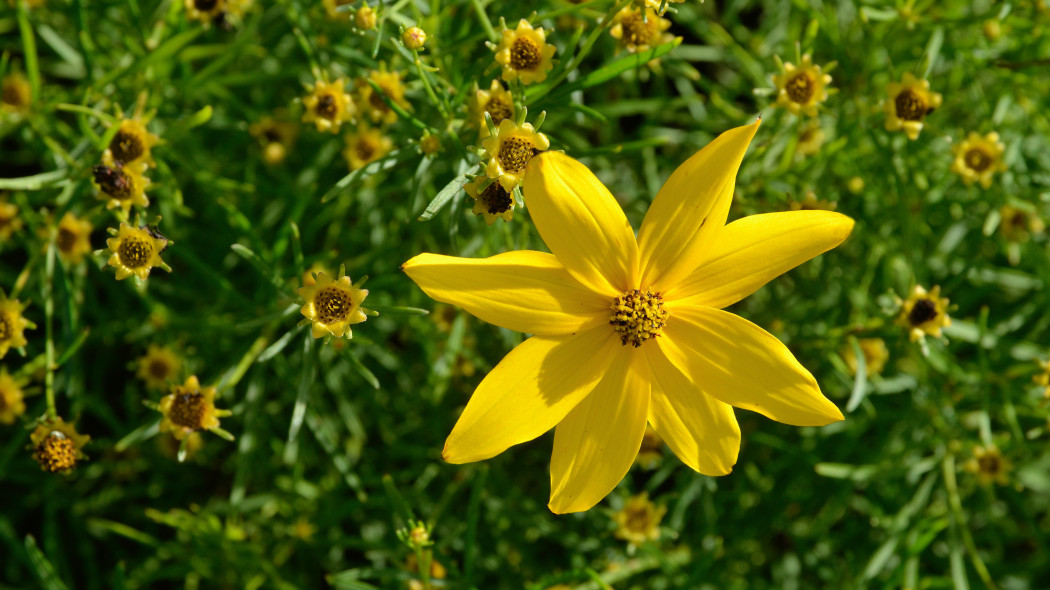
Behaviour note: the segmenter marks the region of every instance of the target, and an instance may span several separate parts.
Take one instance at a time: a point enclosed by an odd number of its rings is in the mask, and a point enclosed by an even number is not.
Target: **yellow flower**
[[[10,240],[12,236],[23,228],[23,220],[18,216],[19,209],[17,205],[4,201],[0,201],[0,243]]]
[[[789,207],[791,211],[806,210],[817,210],[834,211],[837,207],[837,203],[831,201],[819,199],[813,190],[808,190],[801,201],[793,200],[789,201]]]
[[[249,133],[258,140],[263,148],[264,160],[271,165],[277,165],[283,162],[298,136],[299,128],[296,123],[267,116],[257,122],[250,124]]]
[[[442,146],[440,136],[433,134],[428,130],[425,130],[423,135],[419,141],[419,146],[422,153],[427,156],[434,156],[442,150]]]
[[[141,280],[147,280],[152,267],[159,267],[170,272],[170,267],[162,260],[160,254],[172,243],[154,229],[146,226],[135,228],[124,223],[120,223],[119,231],[109,230],[115,237],[107,240],[107,245],[112,254],[108,261],[109,265],[116,268],[116,280],[122,280],[134,274]]]
[[[305,110],[302,121],[307,123],[313,122],[318,131],[324,132],[337,133],[342,123],[350,121],[356,111],[355,105],[350,95],[345,92],[345,79],[340,78],[331,83],[321,80],[317,80],[309,95],[302,99]]]
[[[365,3],[364,5],[355,12],[354,17],[355,26],[363,30],[371,30],[375,28],[377,24],[377,16],[375,11]]]
[[[478,129],[480,138],[488,137],[489,131],[484,117],[488,113],[497,129],[505,119],[513,120],[514,108],[514,102],[511,93],[497,80],[493,80],[488,90],[475,90],[474,99],[471,103],[471,110],[474,122]]]
[[[952,171],[960,176],[967,186],[977,181],[985,190],[991,186],[993,174],[1007,170],[1002,158],[1006,147],[999,139],[999,135],[993,132],[983,136],[975,132],[970,132],[966,139],[952,146],[954,159],[951,167]]]
[[[362,123],[355,131],[345,135],[345,147],[343,153],[350,170],[356,170],[387,155],[393,147],[393,141],[378,129],[371,128]]]
[[[510,119],[504,119],[497,128],[495,135],[484,139],[482,145],[489,155],[489,161],[486,167],[487,176],[498,180],[505,190],[509,192],[522,182],[527,165],[537,152],[547,150],[550,146],[550,142],[544,134],[537,132],[531,124],[525,122],[520,126]]]
[[[107,200],[106,205],[107,209],[121,208],[126,216],[129,212],[132,206],[147,207],[150,203],[144,192],[151,180],[143,175],[148,165],[143,161],[135,164],[123,165],[116,162],[108,151],[103,154],[102,164],[96,165],[93,169],[93,178],[95,186],[100,192],[100,197]]]
[[[362,109],[366,110],[367,114],[374,123],[394,123],[397,119],[397,113],[391,109],[382,95],[376,92],[366,79],[360,77],[355,83],[357,88],[358,96],[358,103]],[[384,66],[379,70],[369,71],[368,78],[378,86],[390,101],[407,110],[411,110],[411,105],[405,98],[405,88],[401,81],[401,72],[387,72]]]
[[[124,119],[120,122],[119,129],[111,141],[105,153],[112,162],[128,167],[141,163],[151,167],[155,165],[151,155],[151,148],[158,143],[158,137],[146,129],[146,121],[137,118]]]
[[[819,104],[827,100],[828,94],[826,87],[832,80],[831,76],[822,72],[821,66],[813,65],[810,54],[806,54],[801,57],[801,64],[797,67],[789,62],[781,64],[781,73],[771,77],[776,87],[777,99],[776,105],[784,108],[795,115],[804,114],[810,116],[817,116]]]
[[[0,360],[6,355],[10,348],[22,348],[28,343],[23,334],[26,328],[36,328],[33,324],[24,318],[22,313],[27,306],[16,299],[8,299],[0,292]]]
[[[929,81],[924,79],[920,80],[910,73],[906,71],[900,83],[893,82],[888,85],[888,91],[889,99],[884,106],[887,116],[885,124],[886,129],[890,131],[903,130],[909,139],[916,140],[923,127],[923,122],[927,115],[940,107],[943,98],[940,94],[931,92]]]
[[[1050,399],[1050,360],[1046,361],[1037,361],[1040,367],[1041,372],[1032,378],[1035,383],[1044,387],[1044,398]]]
[[[0,111],[22,112],[28,110],[32,100],[31,87],[27,78],[22,73],[13,73],[5,76],[0,81]]]
[[[93,229],[92,224],[86,220],[79,219],[68,210],[60,221],[55,237],[55,243],[59,257],[68,264],[78,264],[82,261],[84,256],[91,252],[90,236]]]
[[[769,280],[842,242],[853,228],[851,218],[824,211],[784,212],[752,216],[725,225],[740,164],[759,123],[727,131],[679,167],[655,197],[637,237],[614,197],[584,165],[559,152],[546,152],[533,159],[525,173],[525,199],[537,230],[551,253],[518,250],[483,259],[467,259],[423,253],[401,267],[434,300],[457,305],[486,322],[534,335],[510,352],[479,385],[445,444],[442,457],[453,464],[489,459],[513,445],[534,439],[556,425],[551,466],[551,510],[558,513],[587,510],[605,496],[629,470],[638,453],[648,417],[675,454],[694,470],[710,475],[727,475],[738,458],[740,432],[731,406],[757,411],[775,420],[795,425],[823,425],[843,418],[839,409],[822,395],[814,378],[774,336],[740,317],[721,310],[754,292]]]
[[[889,358],[889,351],[884,341],[880,338],[860,338],[858,342],[865,360],[866,371],[867,375],[871,375],[880,374],[884,368]],[[841,355],[848,366],[852,373],[856,374],[857,370],[857,359],[852,345],[848,344],[843,347]]]
[[[941,337],[943,328],[950,326],[951,320],[947,313],[949,299],[940,297],[940,286],[935,286],[928,294],[923,286],[915,285],[909,298],[902,302],[898,318],[898,323],[909,329],[909,336],[911,341],[918,341],[927,335],[937,338]]]
[[[305,271],[301,277],[301,286],[306,287],[312,286],[316,284],[316,280],[315,275],[323,273],[330,274],[327,268],[321,263],[315,260],[307,271]]]
[[[316,274],[316,285],[300,288],[298,293],[304,300],[301,310],[302,315],[313,323],[312,334],[315,339],[329,334],[338,338],[352,338],[352,331],[349,326],[367,320],[365,310],[360,306],[368,294],[368,290],[356,288],[348,276],[343,276],[337,281],[324,272]]]
[[[634,545],[640,545],[649,540],[658,540],[660,535],[659,524],[666,512],[666,506],[655,506],[648,498],[648,493],[644,492],[630,498],[624,505],[622,509],[611,516],[618,526],[614,534],[617,538],[625,540]]]
[[[472,211],[475,215],[483,216],[488,225],[492,225],[497,219],[501,218],[505,221],[509,221],[513,218],[514,200],[513,194],[509,192],[497,181],[490,181],[486,187],[479,192],[479,188],[485,183],[486,177],[479,176],[472,182],[465,185],[464,189],[474,200],[474,205]]]
[[[614,17],[610,31],[610,35],[619,41],[620,45],[631,53],[648,50],[652,47],[671,41],[674,37],[665,31],[672,25],[670,21],[659,16],[656,8],[647,7],[643,9],[628,6],[619,11]]]
[[[963,465],[966,470],[976,475],[980,483],[987,485],[994,483],[1005,486],[1009,481],[1008,474],[1013,468],[1012,462],[1002,456],[999,450],[994,446],[985,447],[978,445],[973,448],[973,457]]]
[[[145,381],[147,387],[155,389],[166,389],[168,385],[180,368],[181,360],[170,348],[150,344],[145,355],[138,360],[137,377]]]
[[[163,415],[160,425],[160,432],[171,432],[174,437],[181,441],[196,431],[205,430],[216,432],[221,431],[219,418],[232,415],[232,411],[216,409],[214,402],[216,387],[201,387],[197,376],[190,376],[183,385],[176,385],[171,388],[169,395],[163,397],[159,404],[159,410]]]
[[[77,433],[74,424],[64,422],[60,416],[54,419],[40,423],[30,435],[34,452],[33,457],[40,465],[43,471],[54,473],[68,471],[74,468],[79,461],[86,457],[81,450],[86,443],[90,441],[90,436]]]
[[[555,46],[545,43],[546,34],[543,28],[534,29],[525,19],[521,19],[516,29],[503,28],[500,44],[496,47],[495,61],[502,66],[502,79],[506,81],[519,80],[523,85],[546,80],[547,72],[554,68],[551,60],[556,50]]]
[[[798,142],[796,148],[796,153],[800,156],[804,157],[815,154],[819,151],[825,140],[826,136],[819,123],[814,120],[807,124],[799,136]]]
[[[1025,208],[1016,207],[1006,204],[999,209],[1000,219],[999,230],[1006,240],[1012,242],[1027,242],[1033,234],[1037,234],[1045,230],[1045,223],[1036,213]]]
[[[10,376],[5,367],[0,367],[0,423],[9,425],[14,423],[16,419],[24,413],[26,408],[24,401],[24,394],[18,383]]]
[[[351,5],[355,0],[323,0],[323,5],[325,9],[327,17],[332,20],[349,20],[350,12],[340,10],[340,7]]]
[[[651,424],[647,424],[641,443],[639,453],[635,459],[635,463],[644,469],[649,470],[654,469],[659,463],[662,458],[663,441]]]

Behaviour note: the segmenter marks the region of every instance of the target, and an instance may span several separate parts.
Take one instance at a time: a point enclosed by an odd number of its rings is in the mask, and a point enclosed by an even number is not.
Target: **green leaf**
[[[40,587],[46,590],[67,590],[67,586],[60,580],[51,564],[37,546],[35,540],[32,535],[27,535],[25,539],[25,548],[34,573],[40,583]]]
[[[457,176],[438,192],[434,199],[430,202],[424,211],[418,218],[419,221],[426,221],[431,219],[456,195],[462,190],[464,185],[470,181],[470,176],[465,174]]]

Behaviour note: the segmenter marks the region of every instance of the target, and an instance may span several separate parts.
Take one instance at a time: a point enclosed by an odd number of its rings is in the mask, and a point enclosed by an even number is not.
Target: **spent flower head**
[[[81,461],[86,458],[82,451],[85,444],[90,441],[90,436],[79,434],[73,423],[66,423],[60,416],[39,423],[30,436],[34,458],[44,472],[57,473],[70,471]]]

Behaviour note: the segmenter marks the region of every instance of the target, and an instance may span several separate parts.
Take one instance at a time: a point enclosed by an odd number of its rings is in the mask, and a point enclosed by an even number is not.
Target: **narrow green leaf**
[[[457,194],[462,190],[464,185],[468,183],[470,179],[469,175],[463,174],[456,177],[443,188],[428,205],[425,210],[418,218],[419,221],[426,221],[431,219]]]

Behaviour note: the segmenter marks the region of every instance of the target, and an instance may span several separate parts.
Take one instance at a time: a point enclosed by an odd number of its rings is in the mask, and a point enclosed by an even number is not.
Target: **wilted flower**
[[[33,457],[40,465],[43,471],[54,473],[65,472],[73,469],[79,461],[85,458],[81,449],[90,440],[90,436],[78,434],[73,423],[65,423],[60,416],[40,423],[30,436],[33,450]]]

